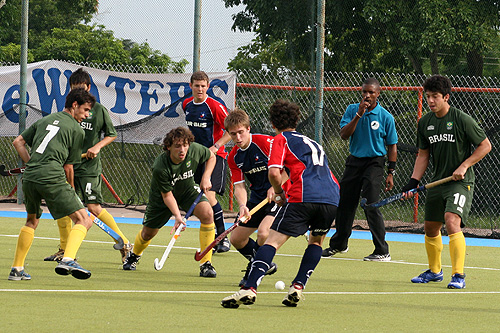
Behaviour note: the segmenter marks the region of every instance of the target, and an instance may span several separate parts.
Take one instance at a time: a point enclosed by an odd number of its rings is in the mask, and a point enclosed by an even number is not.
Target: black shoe
[[[65,252],[63,249],[59,248],[59,250],[55,253],[52,255],[48,256],[44,258],[44,261],[53,261],[60,262],[64,256],[64,252]]]
[[[217,246],[216,252],[219,253],[227,252],[231,249],[230,248],[231,245],[229,240],[227,237],[222,240],[222,242],[221,240]]]
[[[215,269],[210,262],[211,261],[207,261],[200,266],[200,276],[202,277],[206,277],[215,278],[217,274],[215,270]]]
[[[321,256],[324,257],[330,257],[338,253],[347,253],[349,249],[348,247],[344,250],[333,249],[329,247],[323,250]]]
[[[70,261],[60,261],[58,265],[56,266],[55,270],[57,274],[62,275],[67,275],[71,274],[74,277],[78,279],[86,279],[90,278],[91,274],[91,272],[81,267],[77,262],[73,260],[68,260]]]
[[[129,252],[127,257],[126,257],[124,262],[123,265],[123,270],[136,270],[136,267],[138,262],[141,257],[140,255],[136,255],[135,253],[131,252]]]

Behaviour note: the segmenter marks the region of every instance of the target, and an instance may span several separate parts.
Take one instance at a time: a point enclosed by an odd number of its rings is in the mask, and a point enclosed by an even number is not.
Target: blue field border
[[[422,234],[387,232],[386,237],[386,241],[406,242],[413,243],[424,243],[424,235]],[[499,247],[500,247],[500,240],[498,239],[480,238],[466,237],[467,246]],[[370,231],[361,231],[353,230],[351,237],[353,239],[372,240]],[[135,218],[115,217],[115,221],[118,223],[133,224],[141,225],[143,218]],[[0,211],[0,217],[26,218],[26,212]],[[199,228],[200,223],[197,221],[191,221],[187,220],[187,228]],[[53,219],[50,213],[43,213],[40,219]],[[443,235],[443,244],[449,244],[449,237]],[[169,220],[166,226],[174,226],[174,220]],[[333,228],[327,235],[327,237],[331,237],[334,232]],[[227,229],[233,224],[231,223],[225,223]]]

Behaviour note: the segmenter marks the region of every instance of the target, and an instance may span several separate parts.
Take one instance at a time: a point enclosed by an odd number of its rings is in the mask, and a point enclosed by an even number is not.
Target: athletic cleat
[[[122,263],[125,263],[125,260],[129,253],[132,251],[133,247],[131,243],[130,242],[126,244],[125,243],[122,249],[120,249],[120,251],[122,259]]]
[[[344,250],[333,249],[329,247],[323,250],[321,256],[324,257],[330,257],[338,253],[347,253],[349,249],[348,247]]]
[[[70,274],[74,277],[78,279],[87,279],[91,277],[91,272],[81,267],[77,262],[73,260],[68,260],[70,261],[60,261],[58,265],[56,266],[55,271],[57,274],[62,275],[68,275]]]
[[[442,269],[439,273],[435,273],[428,269],[419,275],[411,279],[412,284],[413,283],[421,283],[436,282],[440,282],[443,280],[443,276]]]
[[[60,262],[64,256],[64,252],[65,252],[63,249],[59,248],[59,249],[55,254],[48,256],[44,258],[44,261],[53,261]]]
[[[216,252],[219,253],[228,252],[230,249],[230,245],[231,245],[228,238],[227,237],[222,240],[222,242],[221,240],[217,246]]]
[[[200,266],[200,277],[206,277],[215,278],[217,274],[215,270],[215,269],[210,262],[209,260],[201,265]]]
[[[247,289],[241,289],[233,295],[226,297],[221,301],[221,305],[225,308],[238,308],[240,304],[249,305],[251,305],[255,303],[256,297],[256,293],[255,289],[251,288]]]
[[[239,283],[239,287],[241,288],[244,287],[248,279],[248,278],[251,268],[253,260],[250,260],[245,271],[245,275],[244,276]],[[270,267],[265,274],[266,275],[271,275],[277,272],[277,264],[273,262],[272,262]]]
[[[385,254],[371,254],[363,258],[364,261],[375,261],[384,262],[391,261],[391,257],[389,253]]]
[[[19,270],[15,268],[12,268],[9,275],[8,280],[14,281],[27,280],[31,280],[31,276],[24,271],[24,268],[23,270]]]
[[[301,284],[297,283],[293,283],[290,287],[287,296],[283,299],[282,304],[289,307],[296,307],[298,302],[302,299],[303,299],[303,297],[302,293],[303,287]]]
[[[123,270],[136,270],[136,265],[137,267],[138,262],[141,257],[140,255],[137,255],[131,251],[130,251],[124,261],[123,266]]]
[[[447,287],[449,289],[465,289],[466,286],[465,281],[465,274],[459,274],[457,273],[453,275],[452,276],[451,280]]]

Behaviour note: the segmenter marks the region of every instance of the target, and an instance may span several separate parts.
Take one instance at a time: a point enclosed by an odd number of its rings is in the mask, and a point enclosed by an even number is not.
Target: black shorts
[[[211,190],[222,196],[224,194],[226,185],[226,176],[228,167],[227,160],[216,154],[216,164],[212,173],[211,178],[212,187]],[[194,175],[194,179],[197,184],[200,184],[203,173],[205,169],[205,163],[199,165]]]
[[[287,203],[279,209],[271,228],[276,231],[289,236],[296,237],[304,234],[310,229],[313,236],[320,236],[328,233],[336,215],[337,207],[331,204],[313,203]]]
[[[275,216],[278,210],[278,206],[273,202],[269,203],[268,203],[252,215],[251,219],[246,223],[241,223],[240,225],[241,227],[254,228],[258,228],[263,219],[267,216]],[[250,211],[253,208],[258,205],[258,203],[248,202],[247,201],[247,206]]]

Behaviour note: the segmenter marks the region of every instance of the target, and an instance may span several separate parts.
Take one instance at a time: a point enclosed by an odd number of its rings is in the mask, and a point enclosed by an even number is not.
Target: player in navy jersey
[[[190,81],[190,86],[193,96],[184,100],[182,107],[185,113],[186,122],[189,128],[195,137],[195,142],[200,144],[210,149],[210,151],[216,155],[216,165],[211,177],[212,189],[206,194],[212,207],[214,215],[214,222],[216,226],[216,236],[225,231],[223,212],[222,208],[218,202],[215,194],[223,195],[225,190],[226,183],[227,161],[226,162],[227,153],[224,149],[224,145],[230,140],[229,134],[224,132],[224,120],[227,116],[228,112],[225,106],[207,94],[209,86],[209,79],[206,73],[201,70],[192,74]],[[226,238],[216,247],[216,252],[227,252],[230,248],[229,240]],[[199,184],[203,173],[203,166],[200,165],[194,176],[195,182]]]
[[[256,206],[263,200],[268,198],[269,203],[254,214],[247,222],[243,223],[231,233],[231,244],[249,261],[244,276],[239,284],[240,288],[246,283],[253,259],[259,247],[263,245],[269,233],[269,229],[274,219],[277,209],[276,204],[271,201],[275,194],[268,178],[268,160],[273,137],[268,135],[250,133],[250,120],[246,112],[240,109],[234,109],[225,120],[225,127],[235,145],[229,154],[228,161],[234,187],[234,193],[239,206],[239,217],[248,216],[250,210]],[[275,273],[278,265],[272,263],[267,275]],[[246,188],[245,177],[250,184],[250,196],[248,199]],[[257,230],[257,241],[249,237]]]
[[[338,182],[330,170],[323,148],[318,143],[295,131],[300,115],[299,105],[283,100],[278,100],[270,107],[270,117],[272,125],[278,134],[272,144],[268,166],[269,170],[268,175],[271,184],[275,192],[274,200],[280,207],[273,223],[268,237],[264,245],[260,247],[255,256],[247,282],[238,292],[223,299],[221,305],[227,308],[237,308],[241,304],[253,304],[256,299],[256,290],[265,273],[269,268],[276,252],[289,238],[299,236],[310,230],[309,244],[304,253],[297,275],[293,280],[287,295],[281,303],[287,306],[295,307],[301,298],[303,289],[321,258],[322,243],[335,217],[339,196],[339,187]],[[288,203],[281,188],[283,168],[289,169],[291,186],[288,192]]]

